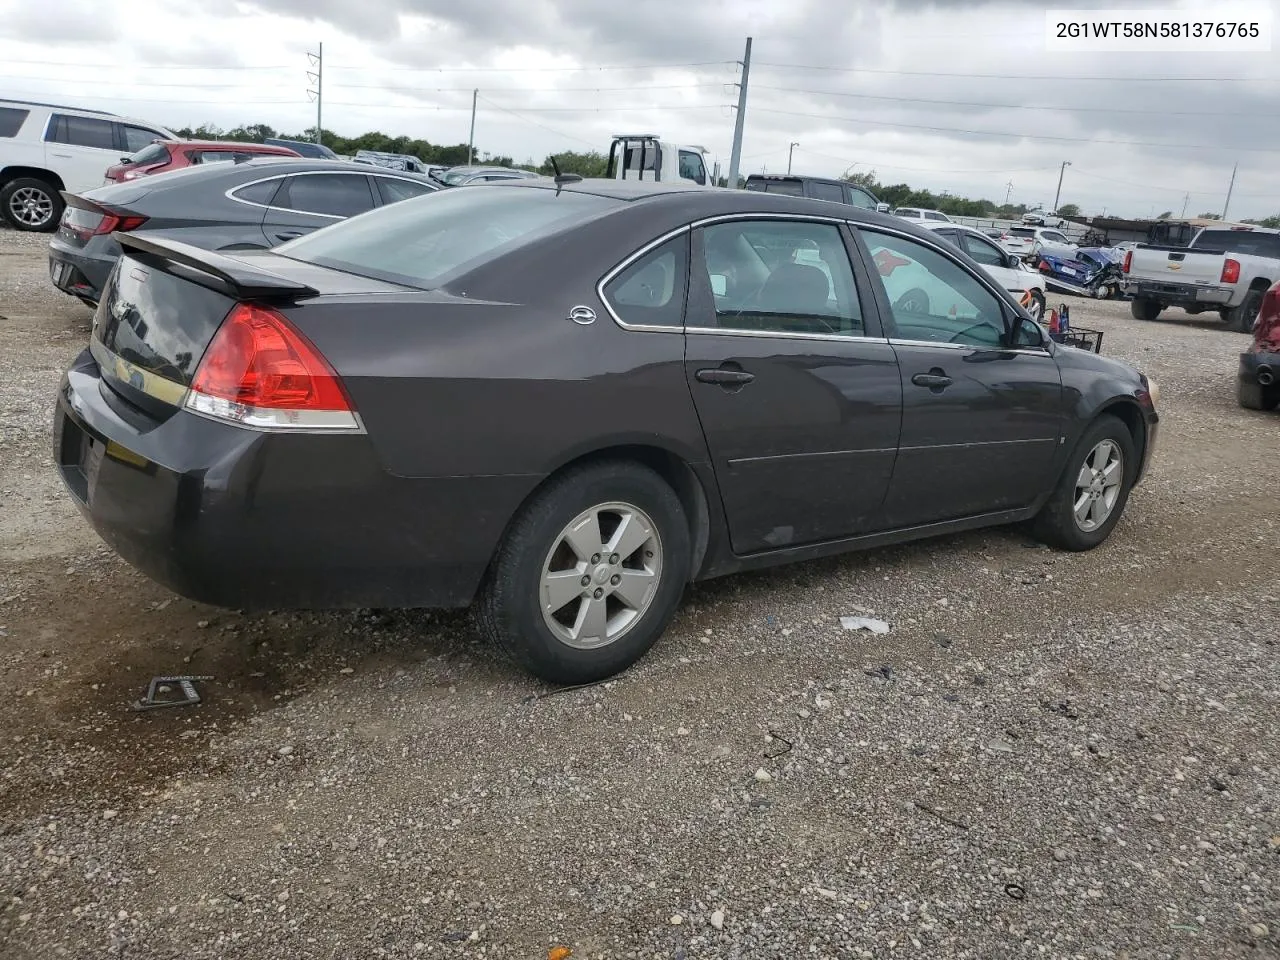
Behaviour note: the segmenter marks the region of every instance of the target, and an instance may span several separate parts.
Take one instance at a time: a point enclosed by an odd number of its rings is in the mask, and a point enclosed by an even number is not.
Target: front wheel
[[[1138,466],[1136,445],[1126,425],[1113,415],[1102,415],[1083,434],[1065,468],[1053,493],[1033,523],[1034,534],[1042,541],[1065,550],[1082,551],[1093,549],[1108,537],[1122,515]]]
[[[619,461],[593,465],[570,471],[552,482],[518,515],[500,548],[475,609],[478,629],[523,667],[546,682],[576,685],[601,680],[625,670],[644,656],[664,632],[675,612],[690,570],[691,541],[685,511],[673,490],[657,473],[642,465]]]

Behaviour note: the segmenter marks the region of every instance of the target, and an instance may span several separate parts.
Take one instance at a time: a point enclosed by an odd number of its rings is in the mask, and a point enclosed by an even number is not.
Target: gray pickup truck
[[[1135,319],[1154,321],[1165,308],[1176,305],[1192,315],[1215,310],[1234,331],[1251,332],[1266,290],[1280,277],[1280,231],[1263,228],[1222,226],[1202,229],[1186,247],[1139,244],[1125,254],[1123,290],[1132,299],[1131,310]]]

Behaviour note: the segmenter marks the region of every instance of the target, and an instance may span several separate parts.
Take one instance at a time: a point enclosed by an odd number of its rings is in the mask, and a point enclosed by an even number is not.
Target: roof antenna
[[[570,183],[582,182],[582,176],[574,173],[561,174],[558,164],[554,155],[550,155],[549,160],[555,174],[554,179],[558,195],[563,185]]]

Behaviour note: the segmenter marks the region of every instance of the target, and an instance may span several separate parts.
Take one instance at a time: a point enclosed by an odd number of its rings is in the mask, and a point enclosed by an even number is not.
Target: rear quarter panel
[[[329,299],[292,309],[291,316],[329,359],[346,383],[381,460],[391,473],[408,477],[520,475],[543,476],[575,457],[614,445],[643,444],[666,449],[692,464],[707,461],[704,441],[683,372],[684,340],[682,332],[635,332],[619,328],[594,290],[598,279],[623,258],[675,224],[632,217],[624,229],[584,229],[568,240],[521,252],[452,287],[454,292]],[[591,306],[598,318],[587,326],[568,319],[572,307]]]

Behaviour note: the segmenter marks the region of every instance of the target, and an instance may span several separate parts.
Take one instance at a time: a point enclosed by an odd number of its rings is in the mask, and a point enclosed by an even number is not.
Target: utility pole
[[[1184,195],[1184,202],[1182,210],[1179,219],[1185,219],[1186,212],[1189,201],[1189,193]]]
[[[1233,170],[1227,194],[1222,217],[1223,222],[1227,220],[1227,214],[1236,176],[1238,166],[1238,162],[1233,166]]]
[[[323,43],[318,44],[318,52],[314,54],[308,53],[309,62],[316,67],[316,71],[307,73],[308,79],[315,82],[315,90],[308,89],[308,94],[315,97],[317,112],[315,143],[322,144],[322,83],[323,61]]]
[[[1063,161],[1060,171],[1060,176],[1058,184],[1057,192],[1055,195],[1055,200],[1052,212],[1056,215],[1059,204],[1062,184],[1066,166],[1071,165],[1071,161]]]
[[[740,65],[742,69],[738,100],[728,179],[728,188],[737,189],[738,182],[746,107],[752,43],[752,37],[747,37],[745,47],[744,58]]]
[[[473,99],[471,115],[471,120],[469,140],[468,165],[474,164],[474,139],[478,94],[478,88],[473,90]]]
[[[797,142],[790,142],[789,147],[787,173],[789,176],[792,171],[792,158],[794,147],[800,144]]]
[[[1007,183],[1007,190],[1006,195],[1005,206],[1008,206],[1013,186],[1012,180]]]

